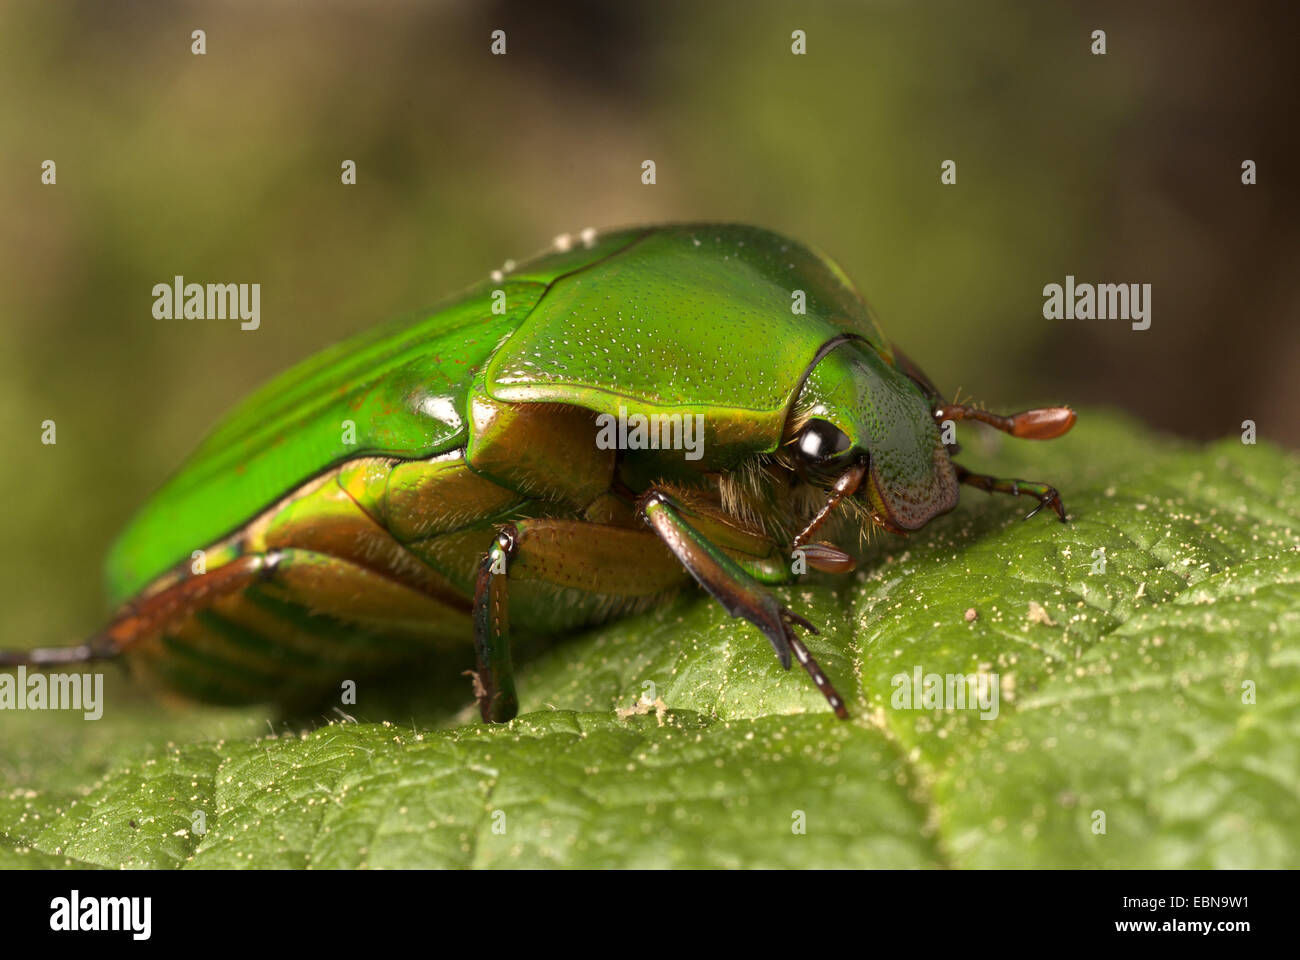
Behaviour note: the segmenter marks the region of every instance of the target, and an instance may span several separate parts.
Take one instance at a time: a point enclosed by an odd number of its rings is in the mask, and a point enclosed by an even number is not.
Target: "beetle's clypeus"
[[[757,626],[786,667],[797,658],[839,716],[848,710],[798,636],[813,625],[775,600],[764,585],[789,581],[795,558],[820,571],[848,572],[859,536],[870,524],[901,535],[955,506],[959,483],[1036,498],[1066,519],[1060,498],[1050,485],[976,475],[951,462],[938,427],[943,420],[975,419],[1020,437],[1050,439],[1070,429],[1074,412],[1059,406],[1003,417],[944,401],[922,373],[886,341],[864,302],[835,263],[804,246],[764,230],[734,225],[682,225],[617,231],[542,255],[422,318],[371,331],[309,360],[253,395],[220,426],[135,518],[110,553],[106,577],[118,614],[82,646],[4,654],[0,664],[50,666],[124,655],[136,672],[190,697],[223,702],[285,701],[365,671],[386,669],[475,643],[475,690],[484,719],[505,722],[518,711],[510,655],[510,622],[534,632],[555,633],[650,605],[697,581],[727,609]],[[693,457],[674,447],[684,424],[701,426]],[[596,442],[614,416],[622,443]],[[668,430],[646,444],[645,424]]]

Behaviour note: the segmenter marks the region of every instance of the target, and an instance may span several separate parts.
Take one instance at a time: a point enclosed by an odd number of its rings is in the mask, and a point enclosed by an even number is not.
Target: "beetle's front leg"
[[[1058,515],[1061,522],[1066,522],[1066,513],[1058,491],[1053,486],[1041,482],[998,478],[985,474],[976,473],[954,463],[958,482],[976,487],[990,493],[998,492],[1017,496],[1025,494],[1035,497],[1040,502],[1024,519],[1029,519],[1046,506],[1051,506]]]
[[[640,511],[655,532],[702,587],[718,600],[732,617],[741,616],[755,624],[769,640],[785,669],[789,669],[792,651],[840,718],[848,716],[843,700],[792,628],[795,623],[814,633],[819,632],[812,624],[781,605],[744,569],[685,520],[680,509],[670,495],[660,489],[652,489],[639,502]]]

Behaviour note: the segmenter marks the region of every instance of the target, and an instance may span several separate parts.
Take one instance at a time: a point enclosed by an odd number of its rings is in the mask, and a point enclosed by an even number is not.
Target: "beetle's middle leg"
[[[586,521],[553,519],[521,519],[503,527],[478,565],[472,613],[477,666],[475,691],[483,720],[504,723],[517,715],[518,703],[512,667],[508,602],[509,580],[538,580],[554,586],[627,599],[651,597],[681,586],[685,581],[684,573],[670,552],[648,531]]]
[[[1057,514],[1061,522],[1066,522],[1066,513],[1058,491],[1052,486],[1043,482],[998,478],[985,474],[976,473],[954,463],[959,483],[970,485],[991,493],[997,492],[1017,496],[1024,494],[1037,498],[1039,503],[1024,519],[1029,519],[1046,506],[1050,506]]]

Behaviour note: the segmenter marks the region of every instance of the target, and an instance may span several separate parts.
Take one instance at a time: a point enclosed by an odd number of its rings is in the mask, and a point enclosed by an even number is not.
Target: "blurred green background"
[[[1297,205],[1294,17],[1281,5],[1201,3],[313,3],[0,3],[0,418],[9,482],[0,570],[4,646],[73,642],[101,622],[100,563],[116,531],[227,409],[251,388],[314,350],[390,316],[431,305],[565,232],[653,221],[715,219],[760,223],[817,245],[837,259],[876,306],[886,329],[940,384],[998,408],[1030,403],[1114,404],[1161,428],[1194,437],[1223,436],[1253,418],[1264,438],[1300,443]],[[1152,329],[1138,333],[1122,321],[1044,321],[1042,287],[1070,273],[1082,281],[1152,283]],[[197,282],[260,282],[263,327],[248,334],[229,321],[154,320],[151,287],[178,274]],[[1257,161],[1260,185],[1240,185],[1241,160]],[[508,55],[489,55],[491,30],[507,31]],[[1107,56],[1090,55],[1090,32],[1107,30]],[[340,163],[356,160],[358,185],[340,185]],[[57,421],[58,445],[40,444],[40,423]],[[807,31],[808,55],[790,54],[793,29]],[[40,184],[41,162],[57,161],[58,185]],[[957,161],[957,185],[940,185],[940,163]],[[658,184],[640,184],[642,160],[656,160]],[[207,55],[190,54],[193,29],[207,31]]]

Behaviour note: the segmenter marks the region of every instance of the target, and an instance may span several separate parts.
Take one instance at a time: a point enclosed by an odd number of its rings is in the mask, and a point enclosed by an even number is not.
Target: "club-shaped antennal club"
[[[953,420],[973,420],[986,424],[1015,437],[1026,439],[1045,440],[1057,438],[1069,431],[1076,421],[1076,413],[1068,406],[1037,408],[1028,410],[1009,416],[1003,416],[960,404],[948,404],[933,410],[936,421]]]

